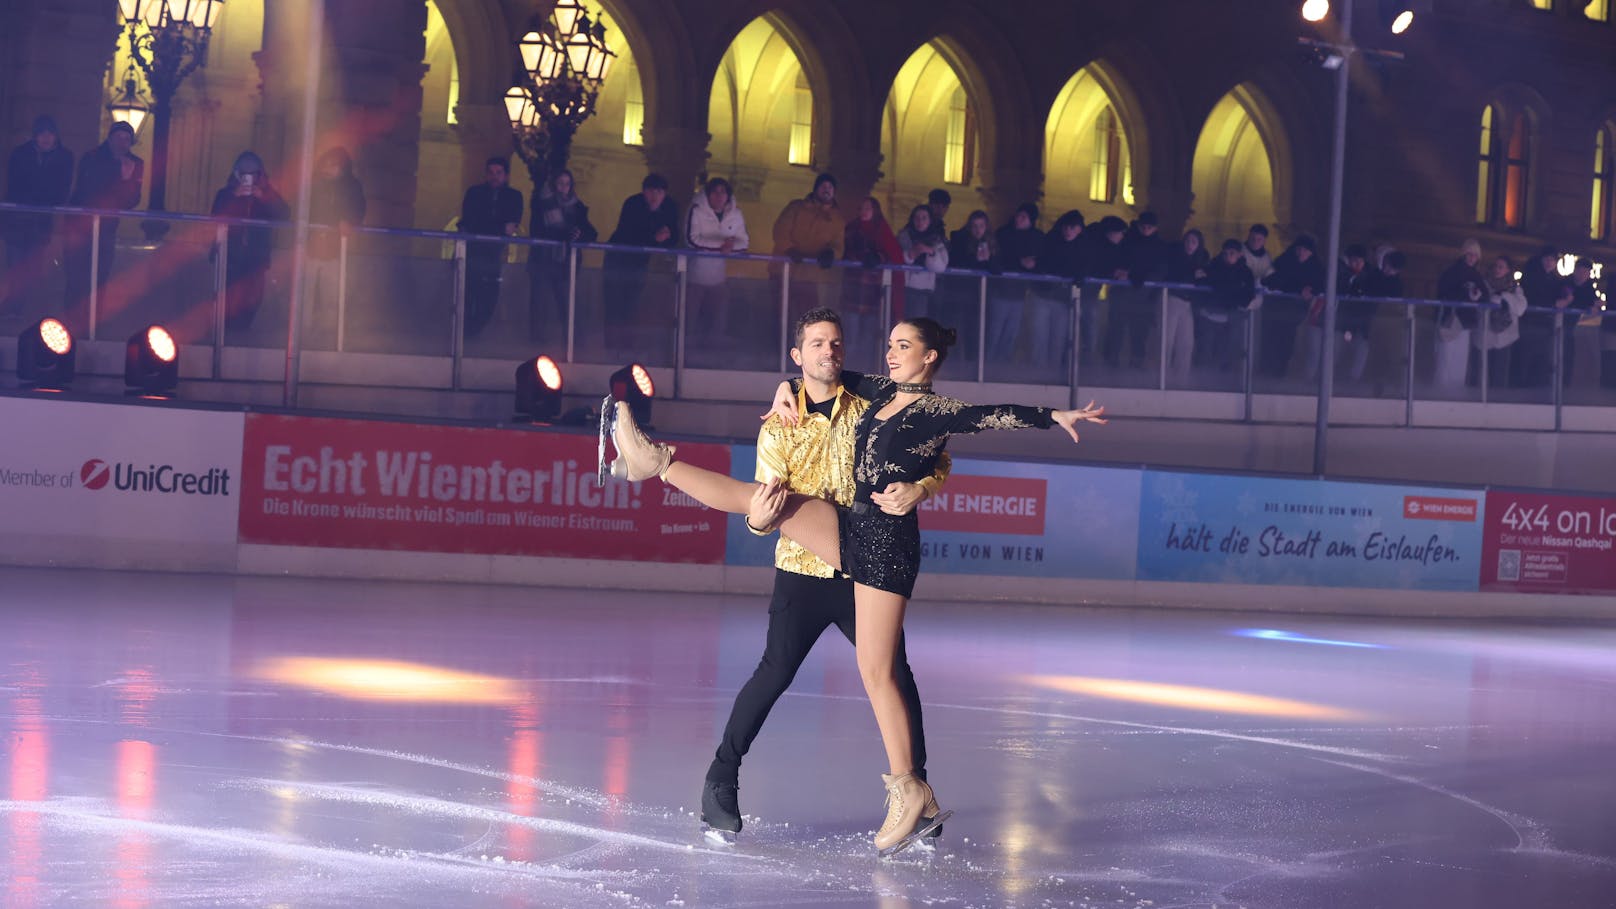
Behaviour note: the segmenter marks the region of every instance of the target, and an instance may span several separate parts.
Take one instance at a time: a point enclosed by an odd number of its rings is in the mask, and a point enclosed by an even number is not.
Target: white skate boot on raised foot
[[[933,792],[927,783],[910,772],[895,777],[889,774],[881,775],[887,791],[887,817],[873,840],[881,858],[885,858],[904,850],[938,827],[952,815],[953,811],[939,811]]]
[[[620,401],[615,404],[615,415],[610,431],[618,457],[612,462],[610,471],[614,477],[635,482],[663,476],[671,465],[675,447],[653,442],[640,431],[634,420],[628,403]]]

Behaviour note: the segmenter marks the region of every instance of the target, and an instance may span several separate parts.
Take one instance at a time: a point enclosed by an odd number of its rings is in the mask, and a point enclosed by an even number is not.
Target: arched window
[[[1530,0],[1531,6],[1539,10],[1552,11],[1554,7],[1554,0]]]
[[[1590,20],[1598,22],[1605,22],[1609,21],[1610,5],[1609,0],[1590,0],[1583,9],[1584,15]]]
[[[1523,112],[1515,112],[1510,120],[1506,152],[1503,194],[1503,225],[1510,228],[1521,228],[1525,220],[1529,143],[1527,119]]]
[[[1602,127],[1596,133],[1590,221],[1590,237],[1595,240],[1611,240],[1612,212],[1613,144],[1613,135],[1610,127]]]
[[[624,109],[623,144],[633,146],[642,146],[644,142],[643,134],[644,120],[644,106],[642,88],[638,75],[630,66],[630,76],[627,80],[627,90]]]
[[[1495,150],[1494,125],[1496,114],[1495,107],[1489,104],[1482,112],[1480,127],[1480,141],[1477,186],[1476,193],[1476,221],[1480,224],[1488,224],[1492,219],[1492,208],[1493,176],[1495,169]]]
[[[811,90],[805,73],[799,71],[795,86],[793,98],[793,114],[791,126],[788,153],[788,163],[795,165],[809,165],[812,161],[813,100]]]
[[[1115,114],[1111,107],[1106,107],[1095,120],[1095,148],[1091,166],[1089,197],[1091,201],[1110,203],[1116,199],[1121,141]]]
[[[949,183],[964,184],[973,180],[975,131],[974,115],[963,87],[958,87],[951,98],[945,145],[944,180]]]

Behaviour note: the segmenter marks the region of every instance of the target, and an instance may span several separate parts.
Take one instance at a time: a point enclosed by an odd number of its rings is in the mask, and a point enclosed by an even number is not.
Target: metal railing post
[[[988,277],[984,274],[980,279],[979,295],[978,370],[977,382],[981,383],[985,382],[986,340],[987,330]]]
[[[345,233],[339,237],[337,304],[336,349],[339,353],[345,351],[346,308],[347,296],[347,277],[349,246],[349,237]]]
[[[791,331],[789,305],[790,295],[791,263],[788,259],[783,265],[781,275],[780,306],[779,310],[780,320],[780,329],[777,335],[777,340],[780,345],[779,370],[783,375],[788,369],[788,355],[789,345],[788,338]]]
[[[467,241],[458,238],[455,242],[455,271],[452,328],[452,361],[451,390],[458,391],[461,387],[464,352],[464,328],[467,279]]]
[[[1481,403],[1488,404],[1490,379],[1490,352],[1487,346],[1487,328],[1491,307],[1478,310],[1478,327],[1471,332],[1479,332],[1480,343],[1478,354],[1480,359],[1479,370],[1481,393]],[[1498,304],[1507,307],[1507,303]]]
[[[871,339],[876,341],[875,350],[879,351],[878,356],[884,355],[886,345],[883,343],[886,331],[894,324],[893,299],[893,271],[889,268],[881,268],[881,301],[880,318],[877,326],[882,333],[881,340]]]
[[[226,342],[226,321],[228,305],[228,228],[222,224],[216,226],[214,239],[215,259],[215,288],[214,323],[212,361],[212,378],[217,379],[222,378],[222,364],[223,352]]]
[[[1161,288],[1160,299],[1160,315],[1159,322],[1160,348],[1159,389],[1163,391],[1167,389],[1168,355],[1169,348],[1167,331],[1168,305],[1169,291],[1165,286]]]
[[[1256,313],[1260,313],[1260,309],[1254,310],[1248,306],[1238,311],[1243,313],[1242,319],[1245,323],[1245,338],[1241,360],[1243,392],[1244,421],[1249,423],[1253,420],[1254,402],[1254,366],[1256,345],[1257,321]]]
[[[1555,313],[1554,324],[1552,359],[1552,374],[1554,417],[1554,429],[1557,433],[1562,430],[1564,387],[1565,310],[1561,310]]]
[[[100,279],[99,272],[100,250],[100,231],[101,215],[93,215],[91,221],[91,242],[89,293],[89,312],[88,339],[95,340],[97,335]]]
[[[1069,388],[1068,407],[1074,409],[1078,407],[1079,383],[1079,365],[1081,345],[1081,325],[1082,295],[1081,284],[1074,281],[1070,288],[1070,300],[1072,304],[1069,308],[1070,319],[1069,332],[1071,343],[1069,354]]]
[[[688,304],[688,255],[681,254],[676,257],[676,291],[674,304],[675,327],[674,376],[673,398],[677,399],[681,396],[683,385],[683,374],[685,369]]]
[[[1404,306],[1406,331],[1405,364],[1405,427],[1412,427],[1413,421],[1415,386],[1415,366],[1417,325],[1415,307],[1405,301]]]
[[[577,321],[577,281],[579,249],[569,243],[566,248],[567,258],[567,302],[566,361],[570,364],[575,362]]]

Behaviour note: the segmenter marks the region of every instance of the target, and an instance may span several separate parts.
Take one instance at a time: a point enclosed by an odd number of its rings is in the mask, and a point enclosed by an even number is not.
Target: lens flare
[[[1108,699],[1218,713],[1319,720],[1361,720],[1367,717],[1358,711],[1326,705],[1227,690],[1130,680],[1069,676],[1025,676],[1022,681],[1035,686],[1063,692]]]
[[[473,705],[504,705],[518,702],[523,694],[515,680],[445,669],[428,665],[394,661],[309,657],[286,657],[266,661],[253,675],[268,681],[310,689],[351,699],[410,702],[451,703]]]

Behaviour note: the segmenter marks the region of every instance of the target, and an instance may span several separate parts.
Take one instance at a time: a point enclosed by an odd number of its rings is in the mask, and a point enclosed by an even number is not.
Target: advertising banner
[[[922,572],[1071,578],[1132,579],[1135,571],[1135,549],[1138,532],[1139,472],[1135,470],[956,459],[950,479],[939,494],[921,505]],[[736,517],[730,530],[730,565],[771,565],[776,537],[760,538],[749,535]],[[734,477],[753,479],[755,448],[739,446],[734,449]]]
[[[65,563],[115,566],[135,563],[174,568],[216,569],[234,566],[243,415],[164,406],[108,405],[55,399],[0,398],[0,524],[0,546],[18,562],[58,557]]]
[[[1492,490],[1486,494],[1486,517],[1480,581],[1481,589],[1538,593],[1608,593],[1616,591],[1616,498],[1594,498]]]
[[[1139,580],[1438,590],[1475,590],[1481,543],[1481,492],[1341,482],[1145,471],[1139,525]]]
[[[246,421],[242,476],[241,539],[243,543],[717,564],[724,558],[725,518],[660,482],[632,483],[611,479],[601,488],[595,483],[596,439],[591,435],[257,415]],[[679,444],[679,459],[724,473],[730,469],[727,445]]]

